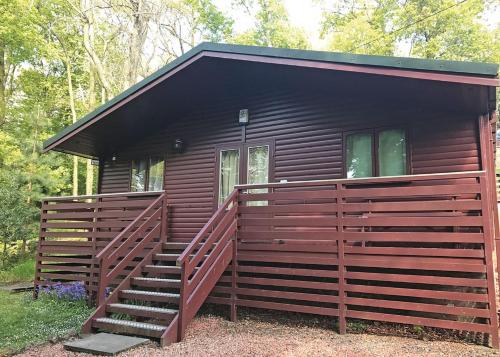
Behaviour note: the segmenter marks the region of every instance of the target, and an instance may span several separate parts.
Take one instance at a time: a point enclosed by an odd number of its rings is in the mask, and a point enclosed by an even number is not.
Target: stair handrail
[[[145,245],[148,243],[158,234],[161,240],[164,236],[163,231],[165,230],[164,213],[166,209],[166,194],[164,192],[146,208],[122,231],[101,251],[96,255],[96,259],[99,266],[99,272],[98,287],[96,299],[97,307],[106,299],[106,288],[111,280],[115,278],[139,252],[143,250]],[[126,251],[135,241],[139,234],[145,233],[149,229],[151,230],[120,260],[109,273],[108,270],[112,263],[117,261],[118,257]],[[158,222],[153,228],[151,222]],[[137,224],[143,220],[143,221],[137,228]],[[120,242],[117,248],[113,247]],[[143,219],[149,215],[146,220]]]
[[[203,227],[197,234],[191,242],[185,249],[178,258],[176,262],[178,266],[182,265],[187,260],[194,250],[203,240],[205,236],[212,227],[216,224],[218,220],[220,215],[228,210],[229,205],[234,201],[238,193],[238,189],[234,189],[231,193]]]
[[[176,326],[176,334],[178,342],[182,340],[187,325],[197,312],[228,265],[235,257],[235,241],[237,229],[238,196],[239,190],[235,189],[226,199],[175,262],[181,267],[181,278],[179,308]],[[165,336],[171,334],[171,331],[167,330]],[[194,256],[193,251],[199,248]],[[192,274],[200,263],[197,271]]]

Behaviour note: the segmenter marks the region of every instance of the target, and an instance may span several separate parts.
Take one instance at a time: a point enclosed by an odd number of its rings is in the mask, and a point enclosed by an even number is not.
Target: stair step
[[[159,253],[154,255],[153,260],[170,261],[176,261],[180,254],[170,253]]]
[[[184,250],[188,247],[189,243],[175,242],[165,242],[167,243],[163,243],[163,249],[168,251],[169,250]],[[202,243],[197,247],[201,247],[204,243]],[[212,244],[215,246],[216,244],[217,243]]]
[[[146,301],[150,301],[172,303],[178,303],[180,296],[179,294],[150,291],[138,290],[120,290],[120,298],[123,299],[139,300]]]
[[[113,313],[122,313],[130,315],[151,318],[156,318],[162,320],[166,320],[171,321],[178,312],[178,310],[157,307],[138,305],[128,304],[114,303],[106,306],[106,311]]]
[[[111,318],[98,318],[94,319],[92,323],[93,327],[115,333],[119,333],[153,337],[157,338],[161,337],[167,326],[160,325],[148,323],[124,320],[115,319]]]
[[[180,287],[180,279],[168,279],[149,277],[137,277],[132,279],[132,285],[144,287],[167,288],[176,288]]]
[[[167,243],[163,243],[163,248],[167,250],[184,250],[189,244],[190,243],[176,242],[165,242]]]
[[[176,262],[180,254],[168,253],[159,253],[154,255],[153,259],[159,261],[171,261]],[[191,260],[194,256],[194,254],[191,254],[190,256]],[[203,256],[205,257],[205,258],[209,256],[207,255]]]
[[[170,266],[150,265],[145,265],[143,268],[143,272],[159,274],[179,274],[182,272],[181,271],[180,267],[176,266]]]

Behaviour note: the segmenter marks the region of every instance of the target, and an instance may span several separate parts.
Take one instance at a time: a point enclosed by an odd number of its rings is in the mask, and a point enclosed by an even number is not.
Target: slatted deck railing
[[[236,286],[230,286],[234,272],[228,271],[207,301],[242,306],[338,316],[340,332],[346,332],[346,321],[350,319],[374,320],[477,332],[491,335],[493,345],[498,347],[498,327],[493,269],[493,223],[491,217],[492,202],[488,201],[486,176],[484,172],[408,176],[404,177],[302,182],[246,186],[239,186],[238,231]],[[267,193],[256,193],[255,189],[267,189]]]
[[[162,192],[107,194],[86,196],[46,198],[42,200],[41,214],[40,233],[36,259],[35,286],[50,284],[53,281],[84,281],[90,293],[96,292],[99,279],[98,268],[95,264],[95,257],[103,248],[107,246],[154,201],[160,196]],[[118,247],[121,242],[114,241]]]

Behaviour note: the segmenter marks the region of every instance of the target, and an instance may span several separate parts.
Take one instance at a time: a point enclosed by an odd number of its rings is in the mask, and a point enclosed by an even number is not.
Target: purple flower
[[[53,298],[56,298],[60,300],[65,300],[74,301],[83,300],[87,298],[87,294],[86,289],[83,282],[79,282],[65,283],[58,282],[47,286],[41,289],[41,293]]]

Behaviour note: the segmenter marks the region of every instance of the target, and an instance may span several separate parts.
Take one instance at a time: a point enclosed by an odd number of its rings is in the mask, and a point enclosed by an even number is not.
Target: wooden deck
[[[155,333],[171,342],[182,338],[185,327],[209,293],[208,302],[230,305],[233,319],[238,306],[273,309],[333,316],[338,319],[340,332],[344,333],[349,319],[375,320],[469,331],[492,335],[492,345],[498,348],[498,330],[493,261],[494,231],[494,211],[485,171],[361,179],[293,182],[237,187],[223,211],[218,211],[196,237],[194,245],[166,238],[167,244],[182,246],[184,252],[176,255],[180,276],[176,284],[168,273],[176,268],[158,260],[170,255],[166,246],[160,239],[142,270],[134,269],[135,276],[162,278],[178,290],[179,313],[166,330]],[[44,201],[40,245],[37,264],[37,284],[42,284],[49,278],[78,279],[97,283],[98,272],[92,264],[94,255],[116,236],[159,197],[125,194],[101,197],[54,199]],[[115,259],[128,254],[124,251],[116,255],[124,241],[131,242],[129,234],[117,247],[108,249]],[[168,285],[154,284],[148,289],[157,292],[167,291]],[[56,274],[48,263],[56,254],[59,258]],[[106,307],[100,307],[100,324],[111,322],[105,318]],[[210,277],[220,276],[221,268],[225,271],[214,288]],[[154,212],[161,217],[156,209],[144,221],[151,222]],[[112,294],[115,305],[119,298],[118,294]],[[124,299],[130,290],[119,292]],[[147,238],[134,237],[139,244]],[[128,290],[132,283],[125,279],[126,286]],[[120,265],[118,258],[110,267]],[[161,223],[167,225],[166,215]]]

